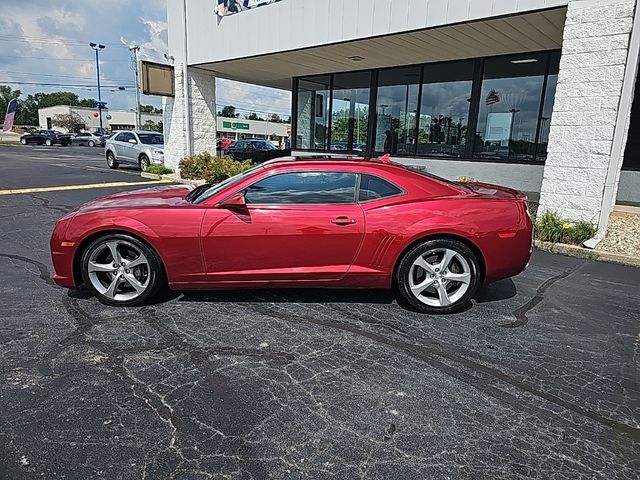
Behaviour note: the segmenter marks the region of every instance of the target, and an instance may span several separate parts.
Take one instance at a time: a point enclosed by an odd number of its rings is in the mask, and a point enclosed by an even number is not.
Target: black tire
[[[89,141],[88,144],[89,147],[94,147],[95,145],[96,144],[92,141]]]
[[[162,263],[156,252],[148,245],[144,242],[132,236],[123,234],[108,234],[98,238],[92,242],[84,249],[81,259],[81,270],[83,282],[89,291],[103,304],[113,306],[120,306],[125,307],[138,305],[144,303],[153,297],[166,283],[166,277]],[[98,291],[90,280],[88,269],[88,262],[95,250],[100,248],[104,248],[105,243],[118,240],[128,242],[136,246],[146,257],[149,263],[149,280],[146,290],[133,300],[129,300],[121,301],[109,298]]]
[[[53,144],[51,140],[50,139],[46,139],[45,141],[45,145],[48,146],[52,146]]]
[[[478,258],[467,245],[454,239],[439,238],[427,240],[415,246],[405,253],[401,259],[396,270],[396,284],[402,298],[413,308],[423,313],[436,314],[445,314],[457,312],[465,308],[477,290],[480,280],[480,270]],[[467,290],[459,299],[446,306],[438,306],[428,305],[416,297],[412,292],[410,286],[410,278],[412,265],[421,256],[434,250],[438,250],[446,249],[454,251],[466,260],[469,269],[470,278]],[[449,286],[444,288],[450,288],[462,285],[457,282],[449,280]],[[456,268],[464,262],[458,262],[457,257],[454,261]]]
[[[142,171],[145,171],[148,166],[150,165],[150,161],[148,157],[146,155],[142,154],[139,158],[139,165]]]
[[[21,140],[20,138],[20,143],[23,145],[27,145],[27,143],[28,143],[26,139],[22,138]]]
[[[108,151],[106,155],[107,164],[110,169],[117,169],[119,165],[119,164],[116,160],[114,154],[110,151]]]

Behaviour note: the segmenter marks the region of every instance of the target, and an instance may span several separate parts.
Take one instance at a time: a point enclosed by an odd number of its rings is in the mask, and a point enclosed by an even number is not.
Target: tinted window
[[[163,145],[164,141],[163,135],[159,134],[138,134],[141,143],[145,144],[156,145]]]
[[[364,201],[388,197],[402,193],[402,190],[390,183],[378,177],[370,175],[362,175],[361,179],[359,195],[359,201]]]
[[[311,149],[319,149],[323,150],[327,148],[329,115],[330,76],[320,76],[310,77],[300,80],[298,85],[297,112],[295,112],[297,123],[297,127],[295,143],[296,148]]]
[[[246,202],[252,204],[346,204],[354,202],[355,196],[356,174],[351,173],[311,172],[290,173],[275,175],[260,181],[249,187],[246,191]]]
[[[120,133],[113,139],[116,141],[126,141],[126,133]]]

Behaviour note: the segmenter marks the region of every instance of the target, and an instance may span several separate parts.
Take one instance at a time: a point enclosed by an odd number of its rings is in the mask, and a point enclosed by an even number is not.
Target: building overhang
[[[561,49],[566,12],[566,7],[551,9],[423,29],[275,53],[195,65],[200,68],[212,71],[219,77],[254,84],[290,90],[293,77],[434,62],[557,49]]]

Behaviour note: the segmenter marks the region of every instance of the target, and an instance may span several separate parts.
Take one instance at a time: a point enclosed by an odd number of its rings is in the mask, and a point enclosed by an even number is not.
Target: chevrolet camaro
[[[287,157],[264,163],[220,183],[198,186],[164,186],[120,193],[86,203],[57,222],[50,243],[57,285],[73,289],[83,283],[100,301],[108,305],[129,306],[147,302],[164,284],[173,289],[216,289],[288,287],[395,288],[410,306],[425,313],[447,313],[457,311],[469,303],[479,285],[518,275],[526,266],[531,255],[532,229],[525,196],[510,188],[480,183],[456,183],[386,160],[344,159]]]

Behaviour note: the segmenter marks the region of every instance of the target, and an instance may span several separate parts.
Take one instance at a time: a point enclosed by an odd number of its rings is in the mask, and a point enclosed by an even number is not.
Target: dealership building
[[[599,224],[602,233],[615,204],[640,204],[640,106],[634,102],[640,40],[635,0],[368,0],[339,1],[311,0],[272,0],[235,14],[221,15],[211,0],[168,1],[169,51],[175,66],[175,96],[165,98],[165,157],[174,164],[187,153],[216,148],[215,77],[290,90],[292,94],[291,148],[297,153],[318,152],[338,156],[350,153],[389,153],[397,161],[418,166],[449,179],[465,176],[518,188],[539,199],[540,208],[554,210],[571,219],[586,219]]]

